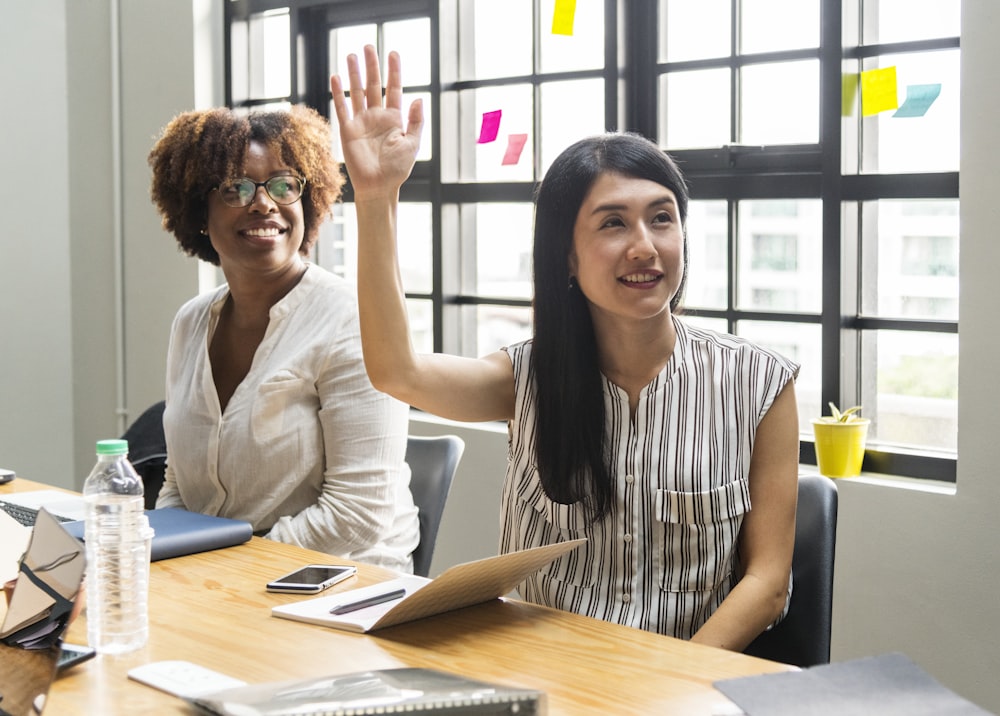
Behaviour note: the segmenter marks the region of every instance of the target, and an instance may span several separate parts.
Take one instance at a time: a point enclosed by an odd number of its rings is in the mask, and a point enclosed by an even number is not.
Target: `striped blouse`
[[[677,336],[674,352],[662,372],[642,391],[634,420],[630,419],[628,395],[605,378],[604,387],[606,427],[616,494],[609,516],[589,525],[580,504],[556,504],[544,494],[534,463],[534,391],[529,375],[530,340],[506,348],[515,374],[515,416],[510,426],[508,465],[502,495],[500,549],[507,552],[586,536],[588,543],[539,572],[518,588],[525,600],[685,639],[691,637],[721,604],[738,580],[736,543],[744,515],[750,508],[748,476],[757,425],[787,382],[797,377],[798,364],[740,338],[692,326],[674,318]]]

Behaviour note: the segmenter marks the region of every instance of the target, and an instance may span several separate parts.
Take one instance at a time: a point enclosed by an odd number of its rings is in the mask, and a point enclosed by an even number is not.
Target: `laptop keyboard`
[[[38,510],[20,505],[10,503],[0,500],[0,508],[22,525],[28,527],[33,527],[37,518]],[[58,515],[52,515],[58,522],[68,522],[72,520]]]

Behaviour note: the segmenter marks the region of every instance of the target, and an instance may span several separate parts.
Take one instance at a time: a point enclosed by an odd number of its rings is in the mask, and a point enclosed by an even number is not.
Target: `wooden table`
[[[431,667],[472,677],[546,691],[550,714],[732,714],[741,712],[711,684],[718,679],[788,670],[792,667],[515,600],[500,600],[363,635],[271,617],[270,607],[303,597],[265,592],[266,581],[306,563],[330,561],[330,556],[256,537],[245,545],[152,563],[151,573],[149,642],[143,649],[120,657],[99,656],[70,670],[53,684],[45,716],[69,714],[191,714],[183,701],[127,679],[129,668],[152,661],[175,659],[191,661],[251,683],[322,676],[371,669],[410,666]],[[375,583],[391,576],[387,571],[360,563],[358,576],[332,588],[329,593]],[[86,644],[85,614],[70,626],[67,641]],[[39,484],[18,479],[0,490],[39,489]]]

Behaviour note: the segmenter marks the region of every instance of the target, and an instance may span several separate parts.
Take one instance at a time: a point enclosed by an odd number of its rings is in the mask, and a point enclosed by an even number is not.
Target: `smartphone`
[[[96,652],[94,648],[87,646],[62,643],[60,653],[57,663],[57,669],[60,673],[70,667],[95,656]]]
[[[317,593],[356,574],[357,570],[355,566],[311,564],[303,567],[267,583],[266,587],[269,592],[301,593]]]

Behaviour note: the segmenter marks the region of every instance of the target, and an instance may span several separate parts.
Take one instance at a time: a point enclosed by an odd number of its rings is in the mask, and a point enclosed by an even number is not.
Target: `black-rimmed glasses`
[[[303,177],[292,175],[281,175],[272,177],[264,182],[256,182],[246,177],[222,183],[213,189],[219,192],[220,197],[226,205],[236,208],[247,207],[253,202],[259,187],[263,187],[270,198],[276,203],[282,205],[293,204],[301,198],[306,181]]]

